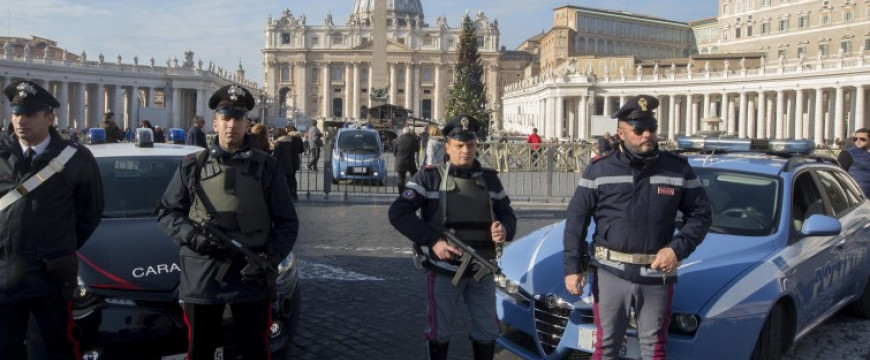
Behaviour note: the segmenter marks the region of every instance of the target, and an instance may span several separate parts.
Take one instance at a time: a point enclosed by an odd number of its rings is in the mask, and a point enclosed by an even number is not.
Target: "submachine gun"
[[[253,265],[260,268],[269,279],[264,284],[268,289],[271,299],[277,294],[276,284],[273,278],[277,278],[278,270],[270,261],[251,250],[245,247],[238,241],[234,239],[218,228],[204,221],[195,221],[189,218],[189,221],[196,229],[212,239],[225,246],[233,252],[242,254],[245,258],[249,265]],[[231,261],[226,261],[221,267],[216,277],[217,281],[222,281],[229,269]]]
[[[449,245],[453,246],[460,249],[462,253],[460,260],[460,264],[452,280],[452,285],[457,285],[460,280],[469,269],[469,265],[473,265],[475,272],[473,278],[478,282],[484,277],[489,274],[498,275],[502,274],[501,268],[494,263],[480,255],[471,247],[460,239],[454,234],[448,231],[443,231],[442,235]]]

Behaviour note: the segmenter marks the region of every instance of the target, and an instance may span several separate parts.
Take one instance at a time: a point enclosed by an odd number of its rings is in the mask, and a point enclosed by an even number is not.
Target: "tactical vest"
[[[446,165],[440,165],[441,183],[439,187],[439,199],[440,203],[437,211],[430,221],[430,225],[439,232],[446,228],[452,230],[457,237],[476,249],[479,254],[490,259],[495,257],[495,246],[491,234],[491,227],[494,217],[489,191],[481,173],[477,173],[470,180],[451,176],[447,172]]]
[[[212,158],[205,163],[200,171],[200,186],[203,191],[197,193],[207,197],[197,196],[190,209],[189,216],[194,221],[209,221],[248,248],[255,249],[265,246],[271,229],[271,221],[261,180],[265,166],[265,156],[261,153],[253,152],[248,159],[216,159]]]

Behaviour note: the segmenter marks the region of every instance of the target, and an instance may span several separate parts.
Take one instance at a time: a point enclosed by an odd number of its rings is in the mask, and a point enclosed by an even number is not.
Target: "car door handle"
[[[843,239],[838,242],[837,242],[836,246],[837,248],[842,250],[845,246],[846,242],[846,239]]]

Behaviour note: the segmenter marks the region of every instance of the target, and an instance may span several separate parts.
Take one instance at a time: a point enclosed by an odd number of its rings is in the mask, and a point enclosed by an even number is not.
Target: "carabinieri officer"
[[[470,334],[475,360],[491,360],[494,355],[495,340],[500,336],[495,305],[495,285],[492,273],[476,282],[470,270],[454,287],[451,281],[455,274],[461,252],[446,242],[440,232],[452,229],[456,236],[475,249],[477,253],[488,259],[496,258],[496,246],[513,239],[516,229],[516,217],[495,170],[482,167],[476,159],[478,121],[471,116],[459,115],[445,125],[443,132],[447,138],[446,149],[449,159],[448,164],[437,166],[427,165],[413,176],[402,193],[389,208],[389,218],[392,225],[415,244],[427,259],[424,263],[427,270],[427,312],[428,326],[424,334],[428,341],[429,359],[446,359],[453,328],[453,317],[460,298],[464,299],[471,317],[472,329]],[[421,208],[422,219],[415,213]]]
[[[591,276],[597,334],[593,359],[617,359],[629,321],[628,315],[633,304],[636,312],[641,354],[643,359],[666,359],[667,331],[679,261],[688,257],[702,241],[711,223],[711,210],[706,194],[685,158],[658,148],[656,134],[658,127],[652,111],[660,104],[655,97],[641,95],[631,99],[611,117],[618,119],[618,135],[622,141],[619,149],[594,161],[585,171],[569,204],[564,237],[565,286],[571,294],[579,295],[584,284],[590,253],[587,249],[587,229],[592,219],[596,222],[592,255]],[[674,236],[676,212],[681,210],[683,224]]]

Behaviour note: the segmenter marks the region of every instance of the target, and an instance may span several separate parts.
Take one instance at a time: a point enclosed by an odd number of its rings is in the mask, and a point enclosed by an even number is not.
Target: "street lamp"
[[[264,91],[259,94],[257,100],[257,104],[260,108],[260,123],[266,125],[266,120],[265,122],[268,107],[273,103],[273,99]]]

